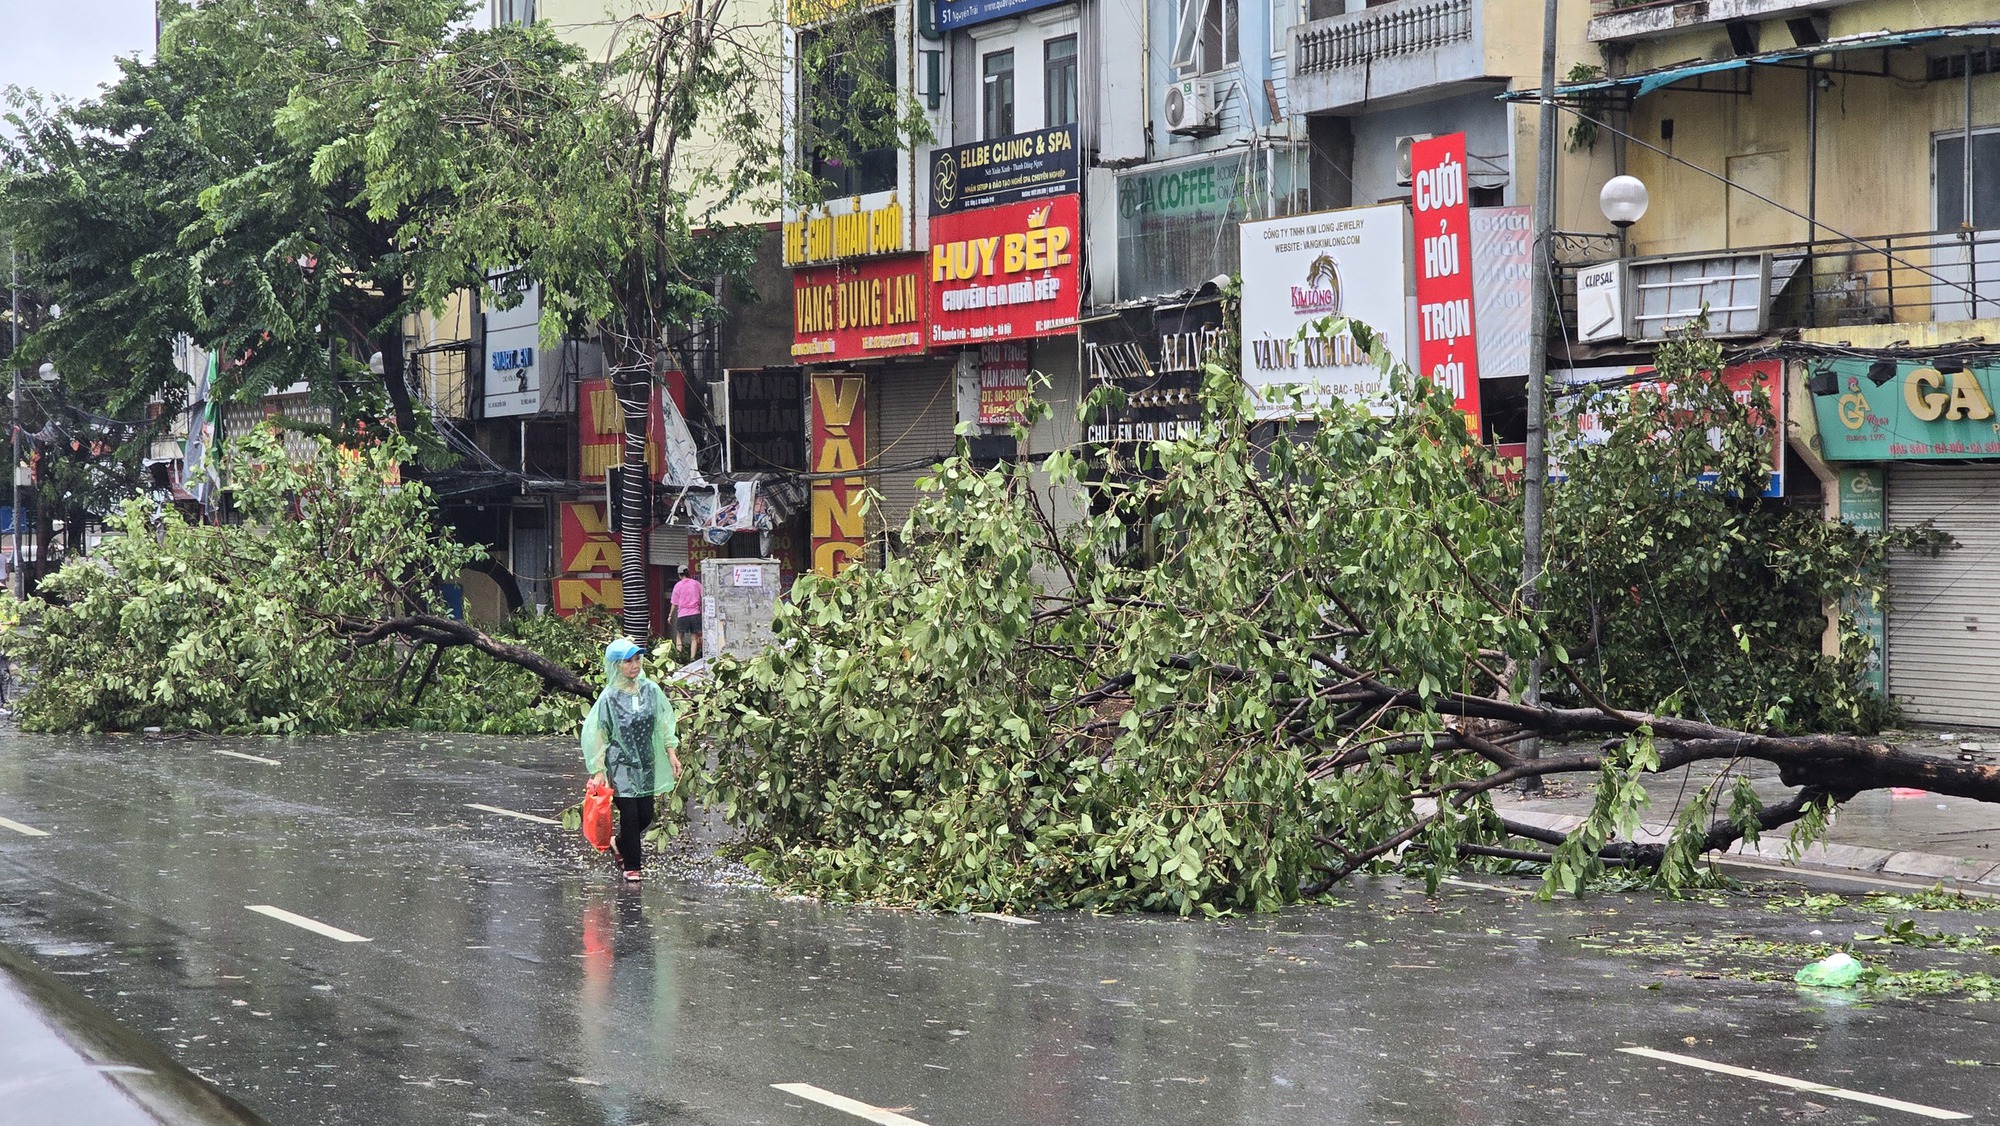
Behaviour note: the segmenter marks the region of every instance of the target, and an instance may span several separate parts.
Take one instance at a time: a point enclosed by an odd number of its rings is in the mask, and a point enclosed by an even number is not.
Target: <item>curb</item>
[[[1908,850],[1901,851],[1842,844],[1813,843],[1801,849],[1796,859],[1790,858],[1788,841],[1775,835],[1753,844],[1735,843],[1724,854],[1787,867],[1886,874],[2000,888],[2000,859],[1970,858]],[[1568,833],[1583,823],[1582,816],[1524,810],[1517,807],[1505,811],[1508,819],[1557,832]],[[1636,843],[1661,843],[1671,832],[1670,824],[1645,821],[1634,838]]]

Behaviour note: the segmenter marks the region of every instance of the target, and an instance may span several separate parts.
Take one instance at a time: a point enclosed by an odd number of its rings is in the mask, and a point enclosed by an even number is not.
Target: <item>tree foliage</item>
[[[294,462],[270,431],[258,429],[228,447],[225,463],[243,524],[191,524],[140,499],[120,508],[98,554],[69,562],[23,607],[8,601],[4,649],[33,672],[18,709],[23,726],[37,730],[182,730],[284,734],[379,726],[426,726],[514,732],[568,730],[576,724],[605,623],[527,622],[512,628],[528,646],[487,635],[445,615],[439,592],[480,549],[452,543],[431,522],[431,499],[422,483],[399,481],[407,446],[395,440],[356,450],[321,441],[317,458]]]
[[[392,417],[408,438],[422,435],[404,377],[402,319],[481,282],[489,270],[512,264],[559,203],[552,172],[576,110],[596,103],[576,53],[543,29],[468,30],[455,23],[468,7],[462,0],[401,0],[300,4],[271,0],[163,3],[160,46],[153,61],[122,60],[122,76],[99,100],[51,109],[17,99],[17,141],[5,153],[8,174],[0,186],[0,220],[19,242],[29,283],[69,310],[31,343],[70,370],[122,376],[112,405],[159,396],[176,406],[186,387],[169,353],[180,334],[225,357],[220,392],[247,398],[302,381],[344,421]],[[370,352],[383,353],[383,377],[367,372]],[[522,162],[538,158],[540,175],[522,175]],[[550,149],[527,144],[546,129]],[[394,156],[369,167],[362,153]]]
[[[1726,725],[1795,730],[1876,732],[1894,712],[1888,700],[1860,686],[1867,641],[1846,622],[1838,657],[1822,655],[1823,609],[1851,595],[1874,602],[1885,595],[1890,550],[1935,551],[1941,536],[1920,527],[1877,536],[1779,502],[1762,500],[1775,438],[1770,393],[1760,388],[1742,396],[1724,382],[1721,349],[1696,329],[1662,345],[1656,364],[1669,381],[1594,388],[1576,397],[1555,436],[1565,481],[1549,491],[1547,592],[1548,630],[1563,643],[1592,691],[1617,706],[1697,717]],[[1603,437],[1586,441],[1576,422],[1594,414]],[[1582,703],[1577,692],[1558,689],[1556,697]]]
[[[1739,730],[1646,710],[1649,686],[1627,676],[1616,702],[1603,696],[1547,630],[1565,611],[1530,617],[1517,597],[1521,523],[1517,494],[1490,452],[1471,443],[1449,399],[1394,367],[1388,413],[1337,403],[1275,432],[1252,425],[1232,363],[1211,363],[1205,394],[1212,422],[1201,436],[1139,448],[1134,471],[1095,482],[1093,514],[1067,526],[1047,518],[1025,466],[978,472],[962,457],[944,463],[904,532],[914,547],[879,571],[800,581],[769,653],[721,667],[694,723],[725,746],[711,795],[755,843],[750,859],[774,879],[826,895],[963,908],[1070,906],[1200,912],[1275,908],[1362,869],[1393,866],[1432,881],[1474,855],[1541,859],[1550,890],[1578,890],[1611,862],[1654,866],[1670,888],[1696,881],[1701,852],[1805,817],[1809,827],[1854,790],[1933,767],[1857,738]],[[1657,441],[1614,439],[1618,459],[1571,455],[1567,489],[1598,486],[1590,474],[1614,466],[1626,488],[1593,494],[1600,513],[1626,503],[1652,513],[1616,513],[1622,527],[1644,527],[1664,510],[1744,503],[1694,481],[1689,458],[1714,468],[1707,423],[1723,422],[1727,470],[1749,425],[1726,397],[1701,422],[1692,445],[1640,411],[1613,428],[1622,437],[1643,426]],[[1646,773],[1740,755],[1779,761],[1800,793],[1767,805],[1730,775],[1690,799],[1671,844],[1634,844]],[[1597,808],[1575,833],[1554,835],[1505,822],[1489,795],[1521,778],[1567,771],[1594,778]],[[1541,649],[1579,706],[1531,708],[1519,703],[1522,668]],[[1064,451],[1042,466],[1059,487],[1081,488],[1084,462]],[[1519,744],[1540,735],[1572,743],[1533,761]],[[1933,788],[1990,786],[1989,780],[1934,778]],[[1851,555],[1819,562],[1830,577]],[[1712,616],[1708,604],[1669,612]]]

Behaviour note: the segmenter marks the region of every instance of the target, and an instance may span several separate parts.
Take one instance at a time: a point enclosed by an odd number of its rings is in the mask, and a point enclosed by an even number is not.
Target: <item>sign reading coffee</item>
[[[934,150],[931,166],[931,214],[935,216],[972,208],[1034,199],[1078,191],[1080,181],[1074,123],[1015,135]]]

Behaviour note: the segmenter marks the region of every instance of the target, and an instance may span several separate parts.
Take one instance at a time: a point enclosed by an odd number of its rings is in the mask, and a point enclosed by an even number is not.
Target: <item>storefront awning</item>
[[[1880,31],[1837,37],[1819,43],[1716,60],[1709,59],[1691,60],[1642,72],[1556,86],[1555,97],[1568,98],[1597,92],[1624,91],[1638,98],[1681,81],[1708,74],[1747,69],[1753,66],[1780,66],[1797,64],[1818,56],[1863,50],[1884,50],[1949,40],[2000,35],[2000,22],[1990,21],[1982,23],[1892,32]],[[1519,102],[1539,99],[1540,88],[1505,92],[1500,100]]]

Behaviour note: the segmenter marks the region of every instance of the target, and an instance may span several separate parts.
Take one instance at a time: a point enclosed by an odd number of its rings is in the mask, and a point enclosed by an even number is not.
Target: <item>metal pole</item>
[[[10,244],[10,260],[11,348],[10,352],[11,384],[10,410],[11,456],[9,469],[12,536],[12,562],[13,580],[19,582],[17,589],[24,599],[26,592],[26,579],[21,573],[21,494],[18,470],[20,462],[20,430],[19,418],[21,389],[19,360],[21,311],[18,275],[18,250]]]
[[[1538,93],[1538,160],[1535,186],[1529,367],[1527,389],[1527,431],[1523,489],[1524,513],[1521,593],[1524,609],[1532,616],[1540,610],[1539,583],[1543,567],[1544,486],[1547,478],[1546,430],[1547,372],[1547,337],[1554,280],[1553,265],[1554,195],[1556,167],[1556,127],[1555,104],[1558,0],[1544,0],[1541,83]],[[1524,702],[1533,707],[1540,706],[1543,657],[1538,647],[1530,664]],[[1540,757],[1539,738],[1522,746],[1523,757],[1532,759]],[[1522,779],[1521,792],[1540,792],[1539,775]]]
[[[1805,71],[1807,106],[1807,209],[1806,255],[1803,267],[1807,276],[1807,295],[1808,325],[1817,326],[1815,256],[1817,228],[1817,146],[1819,89],[1819,77],[1809,58]]]

